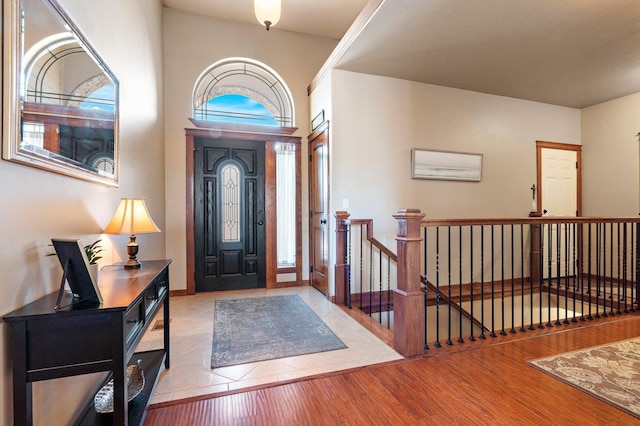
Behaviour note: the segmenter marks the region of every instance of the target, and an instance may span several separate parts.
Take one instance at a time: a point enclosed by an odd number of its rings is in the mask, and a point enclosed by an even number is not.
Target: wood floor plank
[[[507,425],[575,424],[586,425],[627,425],[640,424],[640,420],[604,402],[566,384],[526,364],[528,360],[640,336],[640,317],[627,316],[622,319],[554,333],[437,356],[415,359],[368,367],[345,373],[324,376],[304,381],[211,398],[199,398],[178,403],[160,404],[149,408],[145,425],[371,425],[474,425],[478,424]]]

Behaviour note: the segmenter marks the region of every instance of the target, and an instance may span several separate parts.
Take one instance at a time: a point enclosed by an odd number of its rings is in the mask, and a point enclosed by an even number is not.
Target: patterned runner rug
[[[640,338],[626,340],[570,352],[558,355],[526,361],[531,365],[550,375],[590,394],[640,419]]]
[[[211,368],[220,367],[306,354],[348,348],[311,309],[298,295],[279,296],[220,300],[215,301]]]

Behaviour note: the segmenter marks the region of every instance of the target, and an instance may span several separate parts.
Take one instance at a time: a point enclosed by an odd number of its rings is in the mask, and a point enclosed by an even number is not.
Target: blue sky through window
[[[92,93],[81,103],[80,107],[84,108],[104,110],[107,111],[114,111],[115,97],[115,86],[112,82],[111,84],[103,86],[99,88]]]
[[[199,118],[212,121],[219,121],[239,123],[267,125],[277,126],[278,124],[272,114],[260,103],[246,96],[235,94],[226,94],[211,99],[203,106],[196,110],[196,118]]]

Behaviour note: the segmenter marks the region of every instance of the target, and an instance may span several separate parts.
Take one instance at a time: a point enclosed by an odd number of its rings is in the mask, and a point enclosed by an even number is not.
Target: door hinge
[[[310,266],[310,273],[313,273],[313,266]]]
[[[575,164],[576,164],[576,169],[578,169],[578,165],[579,167],[577,160]]]

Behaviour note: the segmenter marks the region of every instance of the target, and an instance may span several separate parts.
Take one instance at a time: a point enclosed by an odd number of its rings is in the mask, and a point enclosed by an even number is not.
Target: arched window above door
[[[199,120],[216,121],[289,127],[294,126],[294,108],[293,99],[287,86],[278,74],[266,65],[248,58],[228,58],[214,64],[202,73],[196,83],[192,97],[193,118]]]
[[[60,33],[45,38],[34,44],[24,55],[24,73],[25,85],[22,95],[25,102],[42,104],[57,105],[114,111],[116,99],[114,82],[85,51],[83,47],[71,33]]]
[[[211,99],[196,112],[196,118],[212,121],[219,121],[277,126],[279,125],[272,112],[268,110],[265,106],[249,97],[238,94],[224,94]]]

